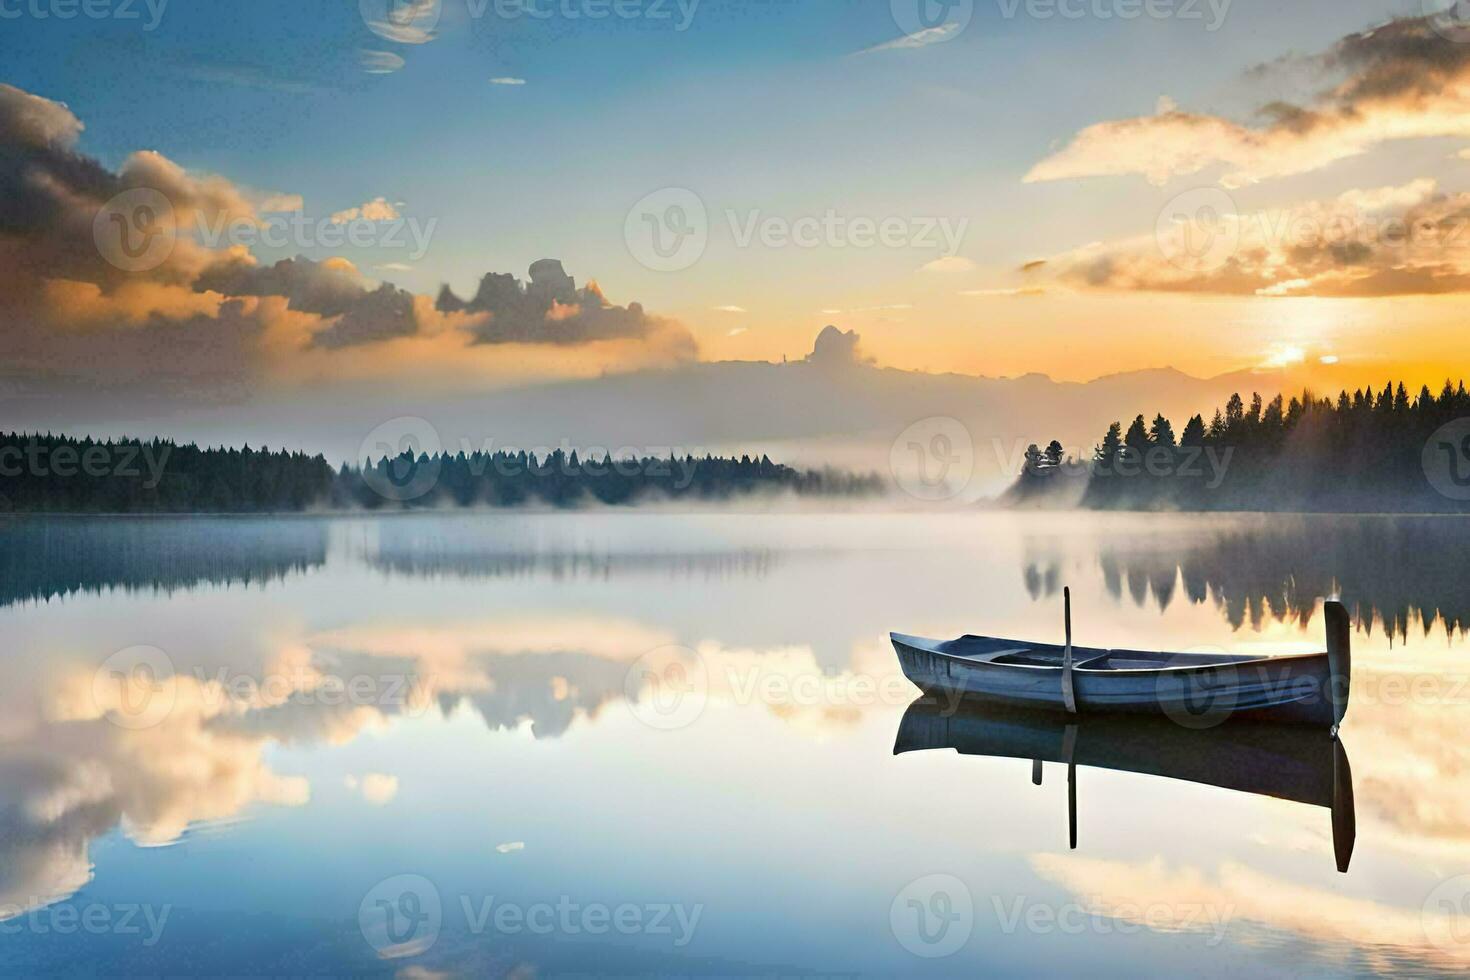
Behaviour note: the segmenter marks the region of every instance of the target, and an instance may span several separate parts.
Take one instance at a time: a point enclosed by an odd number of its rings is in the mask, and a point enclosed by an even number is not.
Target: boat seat
[[[989,658],[991,663],[1009,665],[1048,667],[1055,667],[1060,666],[1061,661],[1059,656],[1052,652],[1034,652],[1025,648],[1012,651],[1007,651],[1000,655]]]

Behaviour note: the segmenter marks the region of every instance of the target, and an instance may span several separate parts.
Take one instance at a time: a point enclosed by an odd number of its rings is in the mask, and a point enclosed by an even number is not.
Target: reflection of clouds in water
[[[254,804],[303,806],[312,795],[305,779],[274,773],[262,759],[270,744],[346,744],[368,729],[434,709],[446,716],[467,705],[493,729],[516,728],[529,720],[536,737],[559,737],[580,719],[593,722],[608,704],[624,699],[628,667],[647,650],[669,643],[671,634],[625,618],[525,615],[426,625],[361,624],[275,640],[277,645],[243,643],[259,666],[209,669],[175,660],[175,674],[155,681],[171,708],[152,728],[127,729],[106,720],[125,693],[119,688],[94,688],[92,666],[65,662],[34,673],[36,662],[19,657],[0,668],[10,699],[42,705],[41,713],[10,713],[0,760],[0,849],[0,903],[32,908],[68,897],[90,880],[89,842],[119,826],[137,845],[156,846],[176,842],[191,826],[234,818]],[[698,647],[718,681],[711,696],[727,703],[767,710],[801,730],[818,733],[854,722],[865,707],[912,696],[904,681],[885,689],[874,678],[897,675],[877,642],[856,649],[851,671],[823,671],[809,647],[729,649],[709,640]],[[348,786],[371,803],[385,804],[397,794],[397,780],[387,773],[343,774]],[[345,696],[354,679],[367,679],[368,703]]]
[[[1436,949],[1430,938],[1464,924],[1438,908],[1421,909],[1420,902],[1448,874],[1470,866],[1470,746],[1463,734],[1470,726],[1470,685],[1466,685],[1462,651],[1448,648],[1449,637],[1440,631],[1441,644],[1393,651],[1366,644],[1354,654],[1353,698],[1344,733],[1352,748],[1358,836],[1391,853],[1407,904],[1402,907],[1291,882],[1232,863],[1222,863],[1212,872],[1193,866],[1169,868],[1159,859],[1133,863],[1068,855],[1034,855],[1031,862],[1041,875],[1070,889],[1080,901],[1095,903],[1102,915],[1134,922],[1149,904],[1207,904],[1232,910],[1232,944],[1243,940],[1237,931],[1242,925],[1295,934],[1341,966],[1363,956],[1374,970],[1389,970],[1406,961],[1440,969],[1470,968],[1470,943],[1450,943]],[[1327,838],[1265,829],[1250,836],[1255,843],[1276,853],[1332,849]]]
[[[1466,671],[1464,651],[1427,643],[1412,650],[1388,652],[1373,648],[1355,651],[1352,700],[1347,723],[1360,776],[1356,782],[1360,817],[1365,813],[1385,825],[1395,848],[1433,860],[1453,857],[1460,867],[1470,867],[1470,762],[1470,744],[1464,733],[1470,730],[1470,675]]]
[[[37,726],[25,739],[8,742],[0,751],[0,819],[6,824],[0,838],[7,853],[0,863],[0,903],[30,908],[68,897],[91,878],[87,850],[90,841],[120,824],[129,838],[144,846],[173,843],[193,824],[228,819],[253,801],[300,806],[310,797],[305,779],[277,776],[262,763],[263,740],[233,736],[211,729],[203,715],[185,708],[151,730],[127,730],[100,720],[49,722]]]
[[[1398,907],[1293,882],[1231,862],[1221,863],[1213,873],[1194,867],[1169,867],[1161,858],[1135,863],[1065,854],[1035,854],[1029,859],[1038,874],[1069,889],[1089,909],[1101,916],[1153,928],[1171,923],[1185,931],[1209,931],[1212,915],[1224,923],[1233,945],[1251,940],[1238,934],[1250,928],[1291,933],[1319,947],[1321,955],[1344,967],[1365,958],[1374,971],[1391,971],[1411,961],[1442,969],[1463,969],[1470,965],[1470,944],[1437,948],[1427,943],[1427,930],[1450,928],[1440,910],[1423,910],[1417,902],[1411,907]],[[1179,925],[1187,911],[1204,910],[1186,929]],[[1159,914],[1161,906],[1178,913],[1171,919]],[[1146,914],[1152,909],[1156,918],[1151,923]]]

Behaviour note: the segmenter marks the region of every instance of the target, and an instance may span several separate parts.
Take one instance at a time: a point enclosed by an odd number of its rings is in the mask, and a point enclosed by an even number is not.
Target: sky
[[[462,391],[703,361],[803,359],[823,324],[857,332],[868,363],[910,370],[1013,377],[1037,371],[1070,382],[1168,364],[1197,377],[1279,368],[1324,389],[1396,376],[1437,385],[1470,355],[1459,316],[1470,260],[1470,26],[1413,2],[1214,0],[812,0],[441,0],[224,4],[158,0],[0,0],[5,55],[0,70],[0,259],[12,272],[0,293],[10,354],[0,390],[144,388],[161,401],[203,388],[251,395],[337,383]],[[489,271],[528,280],[533,261],[559,259],[532,297],[476,289]],[[123,227],[141,249],[167,218],[166,256],[117,254]]]

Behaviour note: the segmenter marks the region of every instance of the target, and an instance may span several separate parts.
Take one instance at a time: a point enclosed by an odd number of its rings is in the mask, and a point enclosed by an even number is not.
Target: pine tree
[[[1167,448],[1175,448],[1177,444],[1176,438],[1170,422],[1161,413],[1156,416],[1149,430],[1149,441],[1151,445]]]

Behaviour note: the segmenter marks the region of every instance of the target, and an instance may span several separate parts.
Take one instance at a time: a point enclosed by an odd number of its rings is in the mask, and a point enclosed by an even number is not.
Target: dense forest
[[[66,513],[256,513],[316,510],[541,505],[567,508],[588,503],[629,504],[664,499],[722,500],[762,492],[854,496],[882,492],[879,477],[831,470],[796,469],[761,457],[700,456],[580,459],[575,451],[419,455],[408,452],[334,470],[323,456],[263,448],[205,448],[163,440],[97,440],[45,434],[0,433],[0,511]]]
[[[1470,393],[1447,381],[1437,396],[1426,385],[1412,398],[1403,383],[1319,398],[1308,391],[1287,400],[1280,394],[1267,403],[1256,393],[1248,406],[1237,393],[1207,422],[1201,414],[1191,417],[1178,434],[1170,420],[1158,413],[1150,424],[1139,414],[1126,429],[1114,421],[1087,461],[1063,459],[1060,443],[1029,450],[1023,472],[1004,500],[1014,504],[1062,502],[1100,509],[1255,510],[1321,512],[1470,512]]]

